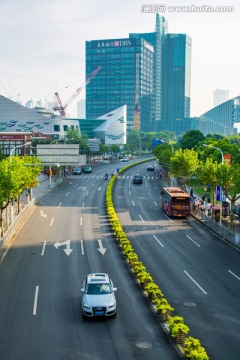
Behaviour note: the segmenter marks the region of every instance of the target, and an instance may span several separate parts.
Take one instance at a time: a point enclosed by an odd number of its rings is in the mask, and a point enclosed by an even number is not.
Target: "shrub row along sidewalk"
[[[159,317],[172,338],[175,340],[177,345],[182,353],[187,359],[196,360],[210,360],[205,350],[201,345],[200,341],[190,336],[186,337],[189,332],[189,327],[184,323],[184,319],[179,316],[171,316],[174,309],[169,303],[162,292],[159,287],[154,281],[151,275],[147,270],[143,263],[139,259],[137,254],[132,246],[123,229],[116,214],[113,204],[112,195],[112,191],[114,184],[117,179],[116,175],[110,179],[106,192],[106,206],[109,219],[113,232],[120,246],[128,264],[131,270],[134,274],[138,282],[141,286],[145,294],[148,298]],[[131,166],[129,166],[120,170],[122,172]]]

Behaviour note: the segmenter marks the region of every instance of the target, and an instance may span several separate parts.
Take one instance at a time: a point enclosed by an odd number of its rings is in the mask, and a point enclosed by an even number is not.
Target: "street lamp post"
[[[10,155],[10,162],[12,162],[12,155],[15,149],[18,148],[24,147],[31,144],[31,142],[27,142],[27,143],[15,146],[12,150],[11,148]]]
[[[224,156],[222,150],[217,147],[215,147],[211,145],[203,144],[203,146],[212,148],[217,150],[221,152],[222,160],[222,165],[224,165]]]
[[[222,160],[222,165],[224,165],[224,156],[222,150],[217,147],[211,146],[212,145],[203,144],[203,146],[212,148],[217,150],[221,152]],[[220,201],[220,216],[219,223],[221,227],[222,224],[222,201]]]

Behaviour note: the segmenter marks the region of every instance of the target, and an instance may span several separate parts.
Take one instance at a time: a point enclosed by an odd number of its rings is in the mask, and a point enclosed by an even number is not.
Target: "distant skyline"
[[[84,0],[43,0],[39,2],[32,0],[0,0],[0,42],[1,46],[0,67],[0,95],[10,97],[15,101],[20,100],[23,105],[29,100],[39,101],[39,100],[52,102],[54,98],[54,92],[58,91],[64,105],[85,80],[85,40],[92,40],[128,37],[129,33],[153,32],[155,28],[155,9],[151,4],[159,5],[158,10],[160,15],[164,16],[168,22],[168,33],[185,33],[192,38],[192,70],[191,93],[191,116],[199,116],[213,107],[213,93],[215,89],[229,89],[229,98],[240,95],[239,79],[240,75],[239,21],[240,17],[240,3],[236,0],[209,0],[206,4],[199,0],[193,2],[189,0],[156,2],[135,0],[116,2],[112,2],[105,0],[95,0],[91,2]],[[70,116],[77,117],[77,102],[85,97],[84,90],[66,111]],[[226,6],[233,7],[228,11],[223,11]]]

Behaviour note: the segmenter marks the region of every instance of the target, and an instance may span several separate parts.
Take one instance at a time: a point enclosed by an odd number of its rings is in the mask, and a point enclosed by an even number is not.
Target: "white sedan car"
[[[82,317],[94,317],[101,316],[105,317],[116,316],[116,299],[114,293],[117,289],[108,275],[104,273],[91,273],[93,274],[88,274],[84,281],[81,290],[82,294]]]

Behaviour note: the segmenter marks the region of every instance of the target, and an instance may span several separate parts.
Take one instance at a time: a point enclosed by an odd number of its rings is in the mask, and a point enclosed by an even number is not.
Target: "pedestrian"
[[[207,205],[206,209],[207,207],[208,216],[212,216],[211,215],[212,204],[209,202],[208,201]]]
[[[193,197],[193,189],[191,187],[190,192],[190,196]]]

